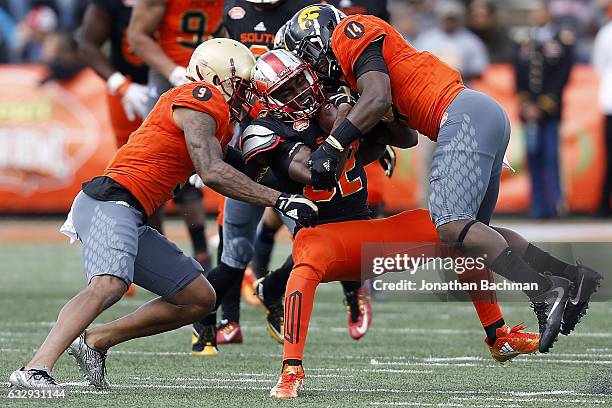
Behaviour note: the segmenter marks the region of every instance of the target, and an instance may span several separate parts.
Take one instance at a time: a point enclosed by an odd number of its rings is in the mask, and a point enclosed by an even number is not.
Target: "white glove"
[[[144,119],[146,115],[148,100],[149,102],[149,91],[147,86],[134,83],[130,83],[122,98],[122,102],[127,118],[131,121],[135,120],[137,116]]]
[[[189,180],[189,184],[199,189],[204,187],[205,185],[203,181],[199,175],[198,174],[194,174],[190,176]]]
[[[147,87],[142,85],[133,83],[120,72],[115,72],[107,79],[107,84],[111,94],[114,95],[119,94],[121,97],[122,104],[128,120],[134,121],[138,115],[143,119],[146,115],[146,109],[149,98],[149,92]]]
[[[176,66],[169,76],[168,81],[175,87],[179,86],[188,82],[190,81],[186,78],[186,73],[187,73],[185,68],[181,66]]]

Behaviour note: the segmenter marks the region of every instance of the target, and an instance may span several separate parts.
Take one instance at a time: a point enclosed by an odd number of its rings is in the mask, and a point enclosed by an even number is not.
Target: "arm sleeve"
[[[301,149],[304,144],[300,142],[290,141],[281,139],[281,142],[277,145],[275,149],[263,152],[263,159],[270,167],[274,173],[281,174],[289,174],[289,167],[295,156]]]
[[[388,68],[384,59],[383,53],[383,43],[384,37],[381,37],[376,40],[367,46],[357,59],[353,67],[356,79],[367,72],[374,71],[380,72],[388,74]]]

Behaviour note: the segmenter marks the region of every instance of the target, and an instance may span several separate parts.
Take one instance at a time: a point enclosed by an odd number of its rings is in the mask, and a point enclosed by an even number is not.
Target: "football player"
[[[241,282],[243,298],[251,303],[259,303],[253,292],[253,283],[255,279],[252,274],[244,272],[253,257],[255,231],[265,209],[229,199],[225,201],[222,215],[220,235],[223,248],[218,266],[226,277],[235,276],[235,282],[231,290],[223,297],[222,308],[222,319],[217,334],[217,344],[239,343],[243,341],[239,323],[240,317]],[[317,0],[232,0],[225,2],[223,14],[223,24],[230,38],[240,42],[249,48],[256,58],[273,48],[275,35],[281,26],[293,16],[295,12],[308,5],[315,4]],[[201,354],[200,345],[194,343],[192,346],[194,355]],[[249,117],[240,125],[243,130],[250,121]]]
[[[371,223],[367,199],[368,180],[363,166],[377,159],[384,150],[386,141],[399,140],[405,148],[417,143],[416,134],[401,126],[393,124],[379,125],[365,137],[363,142],[355,141],[349,148],[339,181],[333,191],[318,191],[311,187],[311,174],[308,164],[309,155],[323,140],[328,131],[324,122],[333,123],[335,108],[328,105],[322,107],[324,99],[317,79],[311,68],[292,54],[284,50],[276,50],[265,54],[258,60],[253,71],[253,80],[257,95],[266,109],[265,114],[255,119],[242,135],[241,148],[248,173],[257,178],[269,167],[281,187],[290,191],[303,192],[317,203],[319,210],[318,226],[311,231],[298,231],[293,252],[295,263],[291,276],[275,271],[258,283],[257,290],[264,303],[281,298],[286,286],[283,371],[278,384],[271,392],[272,397],[289,398],[297,396],[303,376],[302,357],[316,288],[319,283],[345,279],[361,281],[360,249],[363,242],[440,242],[426,211],[419,210]],[[538,334],[521,333],[522,325],[511,329],[503,325],[494,329],[497,337],[492,341],[487,337],[486,342],[497,361],[506,361],[519,354],[535,352],[538,346]],[[482,293],[473,293],[475,306],[484,326],[503,320],[497,303],[483,300]],[[364,321],[361,330],[370,322]]]
[[[226,196],[265,206],[272,206],[307,226],[316,221],[317,207],[305,197],[284,194],[256,183],[224,161],[224,148],[231,137],[230,122],[240,121],[254,59],[247,47],[230,39],[214,39],[201,44],[195,51],[186,72],[191,81],[163,94],[143,124],[118,151],[102,175],[84,183],[82,192],[77,195],[67,220],[62,229],[70,236],[81,241],[83,266],[88,279],[88,286],[64,306],[47,338],[28,365],[10,374],[11,386],[27,388],[61,388],[51,375],[52,368],[64,349],[74,357],[86,379],[98,389],[109,389],[105,366],[106,352],[110,347],[132,339],[168,331],[192,323],[210,311],[215,302],[215,292],[204,277],[201,265],[156,231],[144,224],[146,217],[171,196],[176,185],[185,183],[195,169],[208,186]],[[88,329],[90,323],[107,308],[119,300],[132,282],[160,296],[120,319]]]
[[[173,87],[188,82],[184,72],[194,49],[207,39],[224,36],[225,32],[222,25],[223,0],[141,0],[135,5],[128,29],[129,44],[150,68],[149,75],[149,87],[151,92],[147,112],[151,110],[161,94]],[[188,183],[174,196],[177,212],[183,216],[189,232],[195,256],[205,269],[209,268],[211,260],[207,246],[201,190]],[[150,224],[161,230],[163,207],[151,217]]]
[[[353,15],[347,17],[332,5],[309,6],[295,14],[286,31],[285,40],[288,49],[294,50],[327,79],[346,82],[360,97],[353,109],[344,117],[339,117],[330,136],[311,156],[313,187],[329,190],[335,186],[339,154],[383,119],[397,121],[413,128],[437,143],[431,166],[429,208],[436,230],[443,241],[455,244],[465,252],[474,256],[487,255],[487,266],[501,276],[534,289],[525,291],[533,306],[540,328],[540,352],[547,352],[561,331],[568,335],[587,310],[589,299],[599,285],[601,277],[599,273],[582,265],[570,265],[539,249],[511,230],[489,226],[497,199],[504,155],[510,136],[510,123],[504,109],[489,96],[466,88],[458,72],[429,53],[417,51],[389,24],[373,16]]]
[[[148,69],[141,59],[133,53],[128,44],[126,32],[132,10],[133,2],[118,0],[93,0],[88,6],[85,12],[79,44],[79,50],[82,60],[90,65],[107,84],[107,100],[110,116],[110,121],[118,148],[126,143],[131,133],[137,129],[146,115],[146,107],[149,97],[148,90],[146,86]],[[102,46],[110,39],[110,59],[102,51]],[[137,287],[133,284],[126,293],[126,296],[134,295]]]

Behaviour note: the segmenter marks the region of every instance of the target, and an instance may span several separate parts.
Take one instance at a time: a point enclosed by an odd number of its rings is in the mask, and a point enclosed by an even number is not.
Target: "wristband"
[[[107,85],[109,90],[112,95],[116,94],[120,87],[129,80],[124,76],[124,75],[119,72],[114,72],[107,80]]]
[[[341,148],[345,147],[349,145],[354,141],[361,139],[363,136],[362,132],[356,127],[352,123],[349,119],[345,118],[341,123],[332,133],[328,138],[339,144]],[[333,146],[337,148],[333,143],[329,143]]]

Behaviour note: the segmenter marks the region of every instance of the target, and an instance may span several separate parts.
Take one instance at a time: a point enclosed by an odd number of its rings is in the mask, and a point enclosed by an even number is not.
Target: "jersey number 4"
[[[342,198],[349,196],[363,189],[363,181],[359,176],[351,180],[348,173],[354,169],[356,165],[355,153],[356,153],[358,146],[358,142],[354,142],[349,148],[348,156],[342,173],[335,188],[329,191],[323,190],[317,190],[310,186],[306,186],[304,189],[304,195],[311,200],[315,202],[327,202],[331,201],[338,191]]]

